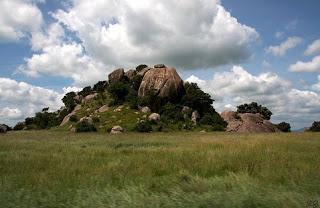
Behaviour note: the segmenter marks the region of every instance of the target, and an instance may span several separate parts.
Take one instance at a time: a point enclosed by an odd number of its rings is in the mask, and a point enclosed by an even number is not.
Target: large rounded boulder
[[[117,69],[110,73],[108,76],[109,83],[111,84],[122,81],[125,79],[125,73],[123,68],[118,68],[120,69]]]
[[[184,88],[183,81],[178,74],[175,68],[167,67],[161,64],[161,68],[157,65],[158,66],[149,70],[148,70],[144,76],[139,89],[138,94],[139,97],[144,97],[150,95],[150,94],[155,92],[157,96],[161,97],[162,98],[175,99],[181,96],[184,91]]]
[[[264,118],[261,114],[245,113],[239,113],[231,111],[228,111],[221,113],[221,117],[228,123],[227,130],[228,132],[247,133],[256,133],[279,132],[279,129],[273,124],[268,120],[264,119]]]

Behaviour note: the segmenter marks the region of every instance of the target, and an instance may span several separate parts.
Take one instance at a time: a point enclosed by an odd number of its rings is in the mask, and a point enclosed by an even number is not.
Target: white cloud
[[[302,38],[298,37],[290,37],[285,41],[283,42],[279,45],[275,46],[271,46],[266,49],[266,52],[269,53],[273,54],[275,56],[282,56],[286,54],[288,50],[292,49],[299,45],[302,41]]]
[[[214,74],[213,78],[205,81],[205,85],[201,85],[203,90],[211,94],[216,101],[213,106],[219,111],[229,110],[241,104],[255,101],[268,107],[274,114],[272,118],[274,122],[287,121],[297,128],[308,126],[315,120],[320,117],[320,111],[319,107],[320,103],[320,95],[312,91],[294,89],[289,81],[283,79],[276,74],[270,73],[262,73],[256,76],[251,74],[241,67],[235,66],[230,71],[224,72],[218,72]],[[193,80],[197,80],[194,77]]]
[[[318,75],[318,83],[315,84],[311,86],[311,88],[312,90],[320,92],[320,75]]]
[[[22,113],[20,109],[14,108],[4,107],[6,108],[1,109],[0,112],[0,118],[15,119],[21,119],[22,117]]]
[[[0,42],[7,42],[16,41],[24,37],[32,32],[37,31],[41,26],[43,21],[41,12],[35,4],[39,2],[28,0],[1,0],[0,3]]]
[[[52,110],[56,110],[63,105],[61,99],[63,95],[52,90],[39,87],[28,84],[24,82],[18,82],[14,80],[6,78],[0,78],[0,123],[4,123],[13,124],[19,120],[28,116],[32,116],[35,112],[40,111],[44,108],[48,107]]]
[[[20,70],[30,76],[35,77],[40,75],[44,75],[59,76],[67,78],[72,78],[74,81],[74,86],[81,87],[94,84],[99,79],[105,80],[107,75],[106,66],[102,63],[86,55],[85,54],[84,49],[81,44],[71,43],[72,44],[55,45],[44,48],[41,54],[35,54],[30,58],[26,60],[26,65],[20,67]]]
[[[306,62],[298,61],[298,62],[294,64],[289,67],[289,71],[294,72],[320,72],[320,56],[317,56],[313,58],[312,61],[308,62]]]
[[[308,46],[308,47],[304,54],[308,56],[313,55],[319,52],[320,52],[320,39],[316,40]]]
[[[93,4],[91,0],[74,0],[72,6],[66,11],[60,10],[53,15],[58,21],[66,25],[70,30],[74,31],[83,42],[85,50],[93,57],[111,66],[130,66],[141,63],[151,64],[155,62],[160,62],[183,68],[206,68],[231,63],[237,63],[247,59],[250,55],[249,50],[250,44],[258,38],[258,33],[252,28],[242,24],[221,6],[218,0],[175,1],[169,0],[158,1],[154,0],[126,0],[122,1],[102,0],[97,1]]]

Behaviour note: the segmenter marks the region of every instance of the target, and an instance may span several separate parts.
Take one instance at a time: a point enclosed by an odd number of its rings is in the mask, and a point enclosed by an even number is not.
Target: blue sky
[[[48,106],[53,110],[60,107],[62,95],[70,89],[77,89],[107,78],[108,73],[119,67],[131,68],[140,63],[155,64],[160,62],[176,67],[183,79],[196,82],[216,99],[215,107],[218,111],[231,110],[243,102],[256,101],[268,107],[274,112],[273,122],[289,121],[295,129],[310,126],[313,121],[320,118],[320,81],[318,77],[320,70],[320,43],[319,17],[320,3],[316,0],[304,2],[298,0],[268,1],[246,0],[240,2],[236,0],[219,0],[171,1],[128,1],[106,1],[72,0],[68,1],[54,0],[3,0],[0,4],[0,76],[2,83],[0,87],[0,122],[12,124]],[[26,99],[18,99],[19,95]],[[156,12],[159,16],[151,15]]]

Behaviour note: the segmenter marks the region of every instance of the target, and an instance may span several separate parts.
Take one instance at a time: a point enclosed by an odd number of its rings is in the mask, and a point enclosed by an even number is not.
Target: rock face
[[[177,72],[175,68],[170,68],[164,67],[166,68],[153,68],[146,72],[142,81],[139,89],[138,94],[139,97],[143,97],[149,95],[151,94],[149,93],[155,92],[159,97],[173,99],[179,97],[182,93],[184,89],[183,82],[183,81],[180,77]]]
[[[152,68],[147,67],[142,69],[138,72],[138,76],[139,74],[140,76],[144,77],[144,75]]]
[[[76,115],[77,111],[81,110],[82,106],[81,108],[81,105],[77,105],[73,111],[71,113],[64,117],[63,121],[61,122],[60,126],[63,126],[69,122],[71,116]]]
[[[100,107],[98,110],[99,113],[103,113],[109,110],[109,106],[107,105],[103,105],[105,106]]]
[[[157,122],[160,121],[161,117],[158,113],[152,113],[149,117],[149,121]]]
[[[6,125],[2,124],[0,124],[0,133],[6,133],[8,131],[8,127]]]
[[[87,95],[82,101],[83,103],[87,103],[92,100],[98,96],[98,93],[92,93],[94,94]]]
[[[191,120],[196,126],[197,122],[197,121],[200,117],[200,116],[198,112],[199,111],[196,111],[192,112]]]
[[[111,130],[111,132],[109,133],[114,134],[119,134],[123,133],[124,130],[123,129],[121,126],[114,126]]]
[[[134,77],[136,75],[136,71],[131,69],[132,70],[130,70],[125,73],[125,77],[129,80],[131,81]]]
[[[141,107],[140,111],[143,113],[150,113],[151,111],[151,109],[149,107],[145,106],[146,107]]]
[[[269,121],[264,119],[262,115],[260,114],[245,113],[241,114],[231,111],[227,111],[222,113],[221,114],[222,118],[228,123],[227,130],[228,132],[249,133],[253,133],[274,132],[280,132],[280,130],[273,124]]]
[[[120,68],[116,70],[109,74],[108,77],[109,83],[115,83],[123,80],[125,76],[125,73],[123,68]]]

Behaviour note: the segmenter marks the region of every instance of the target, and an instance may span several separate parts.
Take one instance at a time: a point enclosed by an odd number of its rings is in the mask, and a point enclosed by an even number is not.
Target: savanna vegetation
[[[214,133],[189,133],[185,132],[144,134],[136,133],[113,135],[102,133],[94,133],[76,134],[52,130],[50,131],[25,131],[11,132],[0,136],[0,207],[27,207],[67,208],[78,207],[237,207],[275,207],[302,208],[320,200],[320,154],[320,133],[238,134]]]

